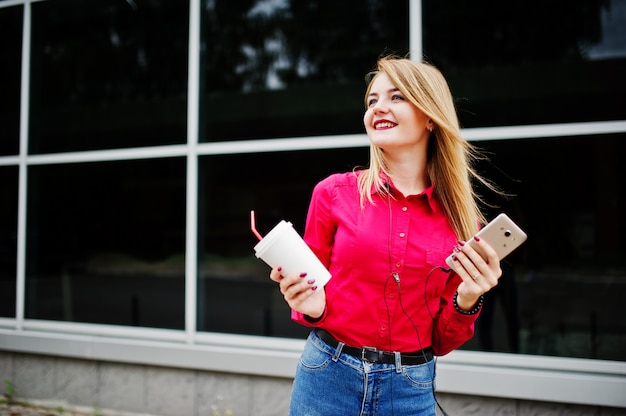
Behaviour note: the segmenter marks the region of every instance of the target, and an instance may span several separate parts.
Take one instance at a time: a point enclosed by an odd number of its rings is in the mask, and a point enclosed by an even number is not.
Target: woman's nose
[[[385,104],[383,100],[378,100],[372,108],[375,113],[386,113],[389,109],[389,107]]]

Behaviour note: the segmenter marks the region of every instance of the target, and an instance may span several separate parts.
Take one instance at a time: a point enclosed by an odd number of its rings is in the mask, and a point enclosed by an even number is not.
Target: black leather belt
[[[395,353],[376,349],[372,347],[364,347],[360,348],[344,345],[341,351],[367,362],[372,363],[396,364]],[[401,353],[401,365],[416,365],[423,364],[433,359],[432,349],[429,347],[422,350],[410,353]],[[338,348],[339,342],[326,331],[318,328],[315,331],[319,338],[334,348]]]

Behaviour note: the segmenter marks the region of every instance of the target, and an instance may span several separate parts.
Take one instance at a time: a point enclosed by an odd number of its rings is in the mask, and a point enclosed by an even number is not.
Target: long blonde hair
[[[430,64],[397,57],[388,56],[379,59],[375,70],[369,74],[370,78],[365,97],[367,109],[367,100],[373,81],[383,72],[408,100],[432,120],[435,127],[431,135],[428,148],[427,173],[434,187],[434,193],[458,238],[466,240],[476,233],[480,223],[484,223],[485,219],[478,206],[479,197],[472,186],[475,180],[495,190],[494,186],[479,175],[472,166],[476,160],[482,158],[473,146],[461,136],[456,110],[448,84],[440,71]],[[367,198],[372,203],[372,188],[386,193],[381,173],[387,174],[385,154],[381,149],[371,144],[369,169],[364,170],[359,176],[358,181],[362,205]]]

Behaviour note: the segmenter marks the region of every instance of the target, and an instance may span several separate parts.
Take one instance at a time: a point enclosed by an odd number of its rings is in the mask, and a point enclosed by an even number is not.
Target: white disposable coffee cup
[[[266,263],[273,268],[282,267],[282,274],[284,275],[307,272],[307,279],[315,279],[315,285],[321,288],[330,280],[331,275],[293,227],[291,223],[286,221],[282,220],[254,247],[256,257],[261,259]]]

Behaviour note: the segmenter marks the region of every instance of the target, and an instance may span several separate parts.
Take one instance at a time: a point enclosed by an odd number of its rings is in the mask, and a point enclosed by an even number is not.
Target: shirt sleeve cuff
[[[312,318],[299,312],[292,310],[291,313],[291,317],[293,321],[302,325],[310,327],[316,327],[320,325],[324,320],[326,316],[326,309],[319,318]]]
[[[449,329],[455,331],[461,328],[466,327],[473,324],[476,320],[480,314],[481,308],[475,313],[470,314],[459,312],[455,307],[451,301],[445,309],[442,317],[448,324]]]

